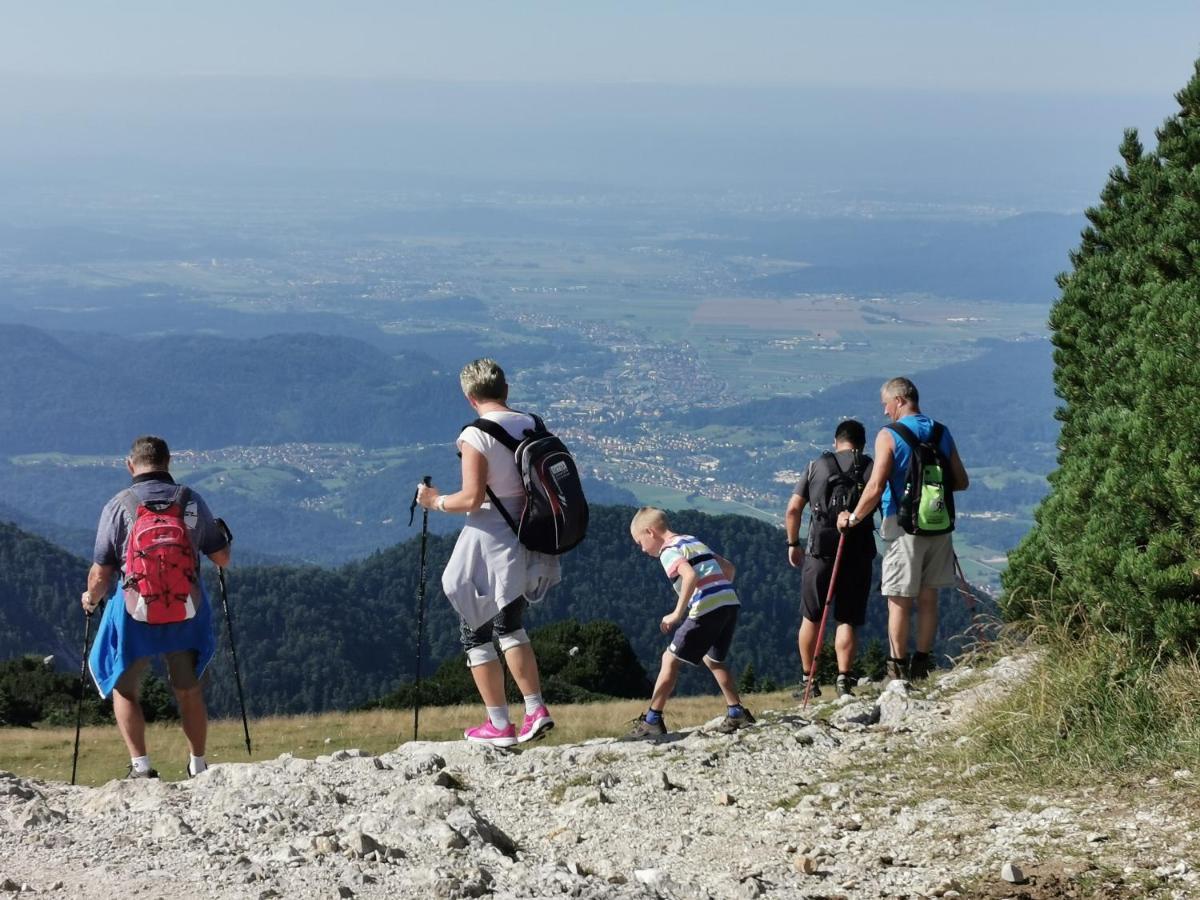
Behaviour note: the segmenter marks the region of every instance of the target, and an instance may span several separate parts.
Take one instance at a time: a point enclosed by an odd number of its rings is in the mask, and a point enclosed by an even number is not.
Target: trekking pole
[[[218,576],[224,614],[232,661],[244,732],[244,738],[248,756],[252,755],[252,749],[242,685],[234,637],[233,625],[227,597],[227,589],[225,568],[218,565]],[[223,519],[216,519],[218,526],[226,536],[227,546],[232,543],[233,538],[232,533]]]
[[[965,607],[969,610],[974,610],[976,603],[976,598],[974,594],[970,589],[969,583],[965,577],[960,563],[956,554],[954,556],[954,564],[956,576],[956,590],[964,602]]]
[[[421,690],[423,627],[425,599],[427,536],[428,532],[428,509],[423,507],[423,514],[419,564],[418,603],[416,656],[416,671],[414,695],[413,740],[418,740],[419,717]],[[415,493],[410,509],[410,526],[412,525],[417,503],[417,494]],[[424,475],[422,483],[426,486],[432,486],[431,475]]]
[[[811,666],[805,689],[802,709],[806,709],[808,704],[818,665],[819,656],[822,646],[827,619],[834,595],[836,582],[841,562],[846,535],[843,531],[840,535],[821,620]]]
[[[77,765],[79,754],[81,731],[83,700],[86,687],[86,674],[91,622],[94,611],[85,613],[85,633],[81,658],[79,699],[77,705],[77,717],[72,766],[71,785],[76,785]],[[98,608],[103,609],[103,601]]]

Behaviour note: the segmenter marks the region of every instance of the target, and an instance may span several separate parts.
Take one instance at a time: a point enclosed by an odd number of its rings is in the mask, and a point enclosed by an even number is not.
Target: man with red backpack
[[[80,602],[88,616],[116,589],[105,609],[89,657],[89,667],[102,698],[112,694],[115,718],[130,755],[129,778],[158,778],[150,763],[145,741],[145,723],[139,700],[141,683],[152,657],[164,657],[190,751],[187,772],[189,778],[205,770],[207,715],[200,678],[215,652],[211,607],[199,576],[201,553],[223,568],[229,562],[231,537],[221,521],[214,518],[200,495],[173,480],[169,472],[170,452],[164,439],[145,435],[134,440],[126,464],[133,483],[108,501],[100,516],[88,584]]]

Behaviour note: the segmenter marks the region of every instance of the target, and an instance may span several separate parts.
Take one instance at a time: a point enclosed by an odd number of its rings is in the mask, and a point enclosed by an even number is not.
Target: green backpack
[[[918,535],[934,535],[953,532],[955,516],[953,494],[947,483],[951,464],[939,448],[945,431],[941,423],[935,421],[928,441],[923,441],[908,427],[899,423],[893,423],[885,426],[908,445],[910,452],[903,493],[898,500],[898,522],[907,533]]]

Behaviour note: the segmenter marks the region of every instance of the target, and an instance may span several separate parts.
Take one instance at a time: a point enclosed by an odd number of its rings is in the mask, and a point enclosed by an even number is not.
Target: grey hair
[[[466,395],[478,400],[506,401],[508,392],[508,387],[504,372],[496,362],[489,358],[480,358],[473,361],[464,366],[460,374],[460,385]]]
[[[881,389],[882,396],[889,398],[899,398],[914,406],[919,405],[919,393],[915,384],[906,377],[895,377],[884,383]]]

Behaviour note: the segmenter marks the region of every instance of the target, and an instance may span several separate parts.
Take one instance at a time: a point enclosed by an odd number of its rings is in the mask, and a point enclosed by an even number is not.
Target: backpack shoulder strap
[[[534,426],[533,433],[537,434],[550,433],[541,417],[536,414],[532,413],[514,410],[530,417],[534,422]]]
[[[171,502],[179,506],[181,514],[186,514],[186,508],[191,499],[191,490],[185,485],[179,484]]]
[[[939,456],[944,456],[941,445],[945,432],[945,428],[943,424],[937,421],[934,421],[929,441]]]
[[[914,448],[921,442],[915,433],[905,425],[897,422],[887,424],[885,427],[901,438],[910,448]]]
[[[117,495],[117,501],[128,520],[130,527],[137,517],[137,510],[141,502],[139,498],[132,488],[127,488]]]
[[[463,430],[472,426],[492,437],[508,449],[515,452],[521,441],[512,437],[504,427],[493,421],[481,417],[466,425]]]

